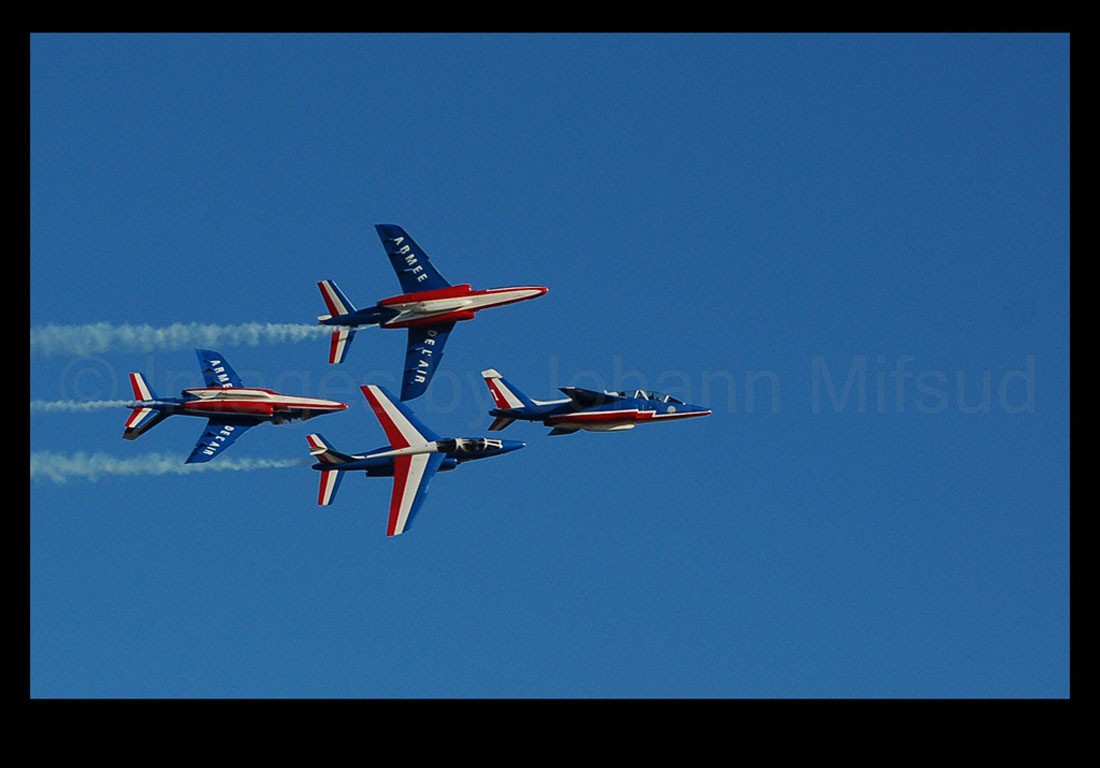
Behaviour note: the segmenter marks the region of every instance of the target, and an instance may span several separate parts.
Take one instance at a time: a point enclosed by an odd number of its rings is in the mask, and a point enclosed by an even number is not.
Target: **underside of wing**
[[[420,396],[425,392],[442,358],[444,346],[455,323],[449,322],[436,325],[413,327],[409,328],[400,400],[407,401]]]
[[[239,377],[233,369],[218,352],[212,350],[196,349],[204,382],[207,387],[219,387],[226,388],[243,386]]]
[[[408,293],[440,289],[452,286],[438,271],[430,261],[427,255],[405,231],[402,227],[390,224],[379,224],[375,226],[404,293]]]
[[[134,440],[164,420],[169,414],[165,411],[144,407],[134,409],[125,423],[123,438],[129,440]]]
[[[387,536],[399,535],[409,528],[414,517],[426,497],[428,485],[446,456],[441,453],[419,453],[394,457],[394,479],[387,531]]]
[[[241,421],[229,421],[214,419],[210,419],[206,427],[185,463],[204,463],[210,461],[220,455],[241,435],[255,424]]]

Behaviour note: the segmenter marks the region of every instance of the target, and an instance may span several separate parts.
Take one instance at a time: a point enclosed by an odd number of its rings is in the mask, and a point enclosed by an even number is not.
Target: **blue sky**
[[[30,692],[32,697],[510,697],[543,698],[1064,697],[1069,695],[1069,36],[1060,35],[31,35],[30,40]],[[548,438],[540,425],[516,423],[501,436],[527,441],[526,449],[438,476],[412,530],[387,540],[388,480],[347,477],[332,507],[316,507],[317,474],[304,465],[181,474],[144,471],[157,458],[183,462],[204,422],[178,417],[131,443],[120,438],[127,409],[94,405],[129,398],[125,374],[141,370],[163,395],[200,383],[192,343],[126,344],[123,330],[197,323],[230,330],[246,323],[311,324],[325,311],[315,281],[332,278],[359,307],[400,292],[372,225],[402,224],[453,283],[549,286],[545,298],[483,313],[455,328],[435,382],[412,406],[441,435],[485,435],[490,401],[477,372],[494,366],[534,397],[552,397],[561,385],[659,388],[715,411],[709,418],[620,432]],[[370,329],[359,334],[344,366],[331,369],[324,336],[255,343],[227,334],[218,347],[248,383],[349,402],[348,411],[313,421],[252,429],[220,461],[287,463],[308,457],[305,435],[318,430],[340,450],[366,450],[385,442],[357,387],[397,381],[405,333]],[[106,324],[114,342],[92,350],[45,347],[45,333],[92,339],[88,324]],[[72,468],[94,460],[137,470],[84,476]],[[44,404],[76,402],[88,410],[54,411]]]

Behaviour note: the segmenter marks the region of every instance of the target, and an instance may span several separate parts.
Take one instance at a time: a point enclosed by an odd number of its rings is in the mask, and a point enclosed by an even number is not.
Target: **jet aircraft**
[[[207,426],[185,463],[205,463],[218,456],[248,429],[266,420],[279,425],[295,419],[304,420],[347,408],[347,404],[329,400],[280,394],[269,389],[245,388],[234,370],[219,352],[210,350],[196,349],[206,386],[182,390],[179,398],[158,398],[149,387],[141,373],[129,373],[135,401],[128,404],[133,410],[125,424],[124,439],[134,440],[173,414],[208,417]]]
[[[329,364],[338,364],[344,360],[357,329],[361,326],[377,325],[387,329],[408,329],[406,353],[400,400],[409,400],[420,396],[426,389],[438,365],[449,334],[457,322],[473,319],[480,310],[535,298],[548,292],[546,287],[530,286],[473,290],[469,284],[452,285],[437,270],[424,251],[400,226],[379,223],[376,228],[404,293],[381,300],[371,307],[357,310],[332,280],[319,281],[318,286],[330,314],[317,317],[319,324],[333,326],[329,356]]]
[[[645,390],[619,391],[596,391],[572,387],[559,388],[567,398],[547,401],[532,400],[493,369],[481,372],[496,406],[488,412],[496,418],[488,429],[492,431],[502,430],[515,420],[539,421],[552,428],[549,435],[570,434],[579,430],[602,432],[629,430],[639,424],[654,423],[708,415],[712,412],[704,407],[685,403],[667,394]]]
[[[524,447],[525,443],[519,441],[482,438],[442,438],[421,422],[410,408],[381,386],[368,385],[360,387],[387,436],[389,444],[361,454],[344,454],[332,449],[321,434],[312,434],[307,437],[311,454],[319,460],[311,467],[321,472],[318,499],[318,505],[331,505],[345,472],[358,470],[365,471],[368,477],[394,477],[386,536],[396,536],[407,530],[424,500],[429,483],[437,471],[453,470],[463,462],[499,455]]]

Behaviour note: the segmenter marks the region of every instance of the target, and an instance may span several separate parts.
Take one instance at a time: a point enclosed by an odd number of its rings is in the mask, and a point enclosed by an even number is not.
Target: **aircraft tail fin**
[[[525,408],[534,406],[535,402],[528,397],[516,387],[502,377],[500,373],[494,369],[482,370],[482,375],[498,409],[504,410]],[[503,425],[497,429],[500,429],[507,425]]]
[[[336,451],[331,447],[322,435],[315,433],[307,436],[307,440],[309,444],[311,456],[315,457],[319,463],[337,465],[349,462],[355,460],[352,456]]]
[[[323,506],[330,505],[335,497],[345,471],[339,468],[342,464],[355,460],[350,456],[332,449],[322,435],[315,433],[307,436],[307,440],[310,446],[310,452],[319,462],[332,468],[321,469],[317,504]]]
[[[329,311],[329,317],[333,317],[343,315],[350,314],[356,311],[355,307],[345,296],[334,281],[328,280],[323,280],[317,283],[322,296]]]
[[[155,400],[156,396],[146,382],[141,373],[131,372],[129,376],[132,389],[135,401],[148,401]]]
[[[134,440],[158,424],[171,414],[167,411],[144,405],[142,403],[154,401],[156,397],[144,379],[142,373],[129,373],[130,381],[136,403],[133,408],[130,416],[125,423],[123,438],[129,440]]]

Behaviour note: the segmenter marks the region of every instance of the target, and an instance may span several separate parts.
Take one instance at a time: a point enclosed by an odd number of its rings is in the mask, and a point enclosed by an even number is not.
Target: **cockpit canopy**
[[[456,438],[446,442],[454,444],[446,446],[449,452],[471,453],[497,449],[497,451],[503,447],[501,439],[479,438]]]
[[[682,404],[684,402],[668,394],[653,391],[637,389],[639,390],[614,392],[610,393],[626,398],[632,398],[667,403]]]

